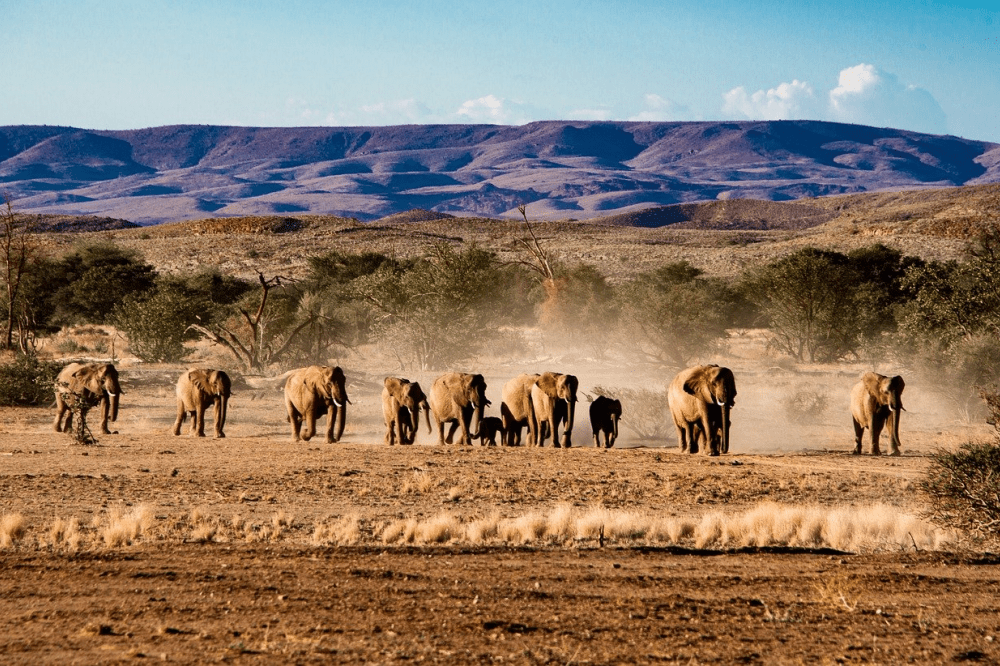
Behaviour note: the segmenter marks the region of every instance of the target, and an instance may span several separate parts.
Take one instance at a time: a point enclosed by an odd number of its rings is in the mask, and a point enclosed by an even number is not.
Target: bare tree
[[[2,275],[7,297],[6,306],[7,310],[6,325],[2,341],[3,349],[12,349],[14,345],[13,336],[15,325],[18,321],[18,308],[20,292],[23,280],[36,250],[31,234],[33,225],[28,220],[20,220],[14,211],[12,195],[3,193],[3,207],[0,211],[0,261],[3,265]],[[18,343],[22,351],[27,351],[27,331],[21,326]]]
[[[268,278],[258,271],[258,278],[262,289],[258,305],[254,313],[243,307],[237,307],[239,320],[242,324],[243,331],[238,331],[236,325],[227,326],[224,322],[205,326],[193,323],[189,328],[197,331],[207,338],[227,349],[250,371],[260,371],[280,358],[291,345],[302,330],[307,328],[314,321],[307,317],[280,340],[268,331],[268,326],[271,322],[266,308],[271,290],[277,287],[283,287],[285,282],[294,282],[291,278],[278,275]]]

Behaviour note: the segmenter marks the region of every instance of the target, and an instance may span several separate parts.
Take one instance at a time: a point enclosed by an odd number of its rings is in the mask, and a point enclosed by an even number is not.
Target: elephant
[[[699,428],[708,443],[710,456],[728,453],[730,437],[730,412],[737,394],[734,376],[730,369],[716,365],[698,365],[683,370],[674,377],[668,388],[668,399],[670,411],[678,433],[679,444],[681,451],[689,450],[692,454],[698,452]]]
[[[326,443],[334,443],[339,441],[343,433],[346,420],[346,405],[351,404],[346,391],[346,380],[343,370],[339,367],[320,366],[314,365],[295,370],[287,378],[284,389],[285,401],[289,421],[291,424],[293,441],[309,441],[316,432],[316,420],[326,413],[328,418]],[[300,432],[304,419],[305,430]]]
[[[486,445],[487,443],[491,446],[497,446],[497,435],[499,434],[501,443],[505,437],[505,431],[502,418],[493,416],[495,417],[484,417],[481,421],[479,428],[479,437],[481,445]]]
[[[108,421],[117,422],[121,389],[117,370],[113,364],[89,363],[71,363],[62,369],[57,376],[55,384],[56,415],[53,428],[57,432],[70,432],[73,415],[69,405],[66,400],[66,394],[71,393],[78,395],[89,401],[98,401],[102,409],[101,433],[112,434],[108,427]],[[68,413],[64,424],[62,424],[63,416]]]
[[[176,387],[177,405],[177,415],[172,434],[178,437],[184,419],[189,413],[192,417],[191,434],[200,437],[205,437],[205,412],[210,405],[214,405],[215,429],[215,438],[225,438],[224,428],[227,416],[232,384],[228,375],[223,370],[190,368],[178,378]]]
[[[430,407],[419,383],[395,377],[385,377],[382,395],[382,405],[386,428],[385,443],[391,446],[398,440],[401,445],[413,444],[419,427],[420,417],[420,410],[424,409],[426,414],[427,432],[431,433],[431,420]]]
[[[545,372],[540,375],[531,388],[531,398],[536,424],[535,444],[543,447],[546,438],[551,431],[554,447],[570,448],[572,444],[572,436],[577,398],[578,379],[573,375]],[[565,425],[562,438],[559,437],[559,426],[565,420]]]
[[[451,372],[440,376],[433,382],[428,400],[439,433],[439,444],[452,443],[456,429],[461,428],[461,435],[458,444],[471,445],[471,440],[479,437],[479,430],[485,407],[493,404],[485,397],[486,383],[482,374],[474,374]],[[451,424],[446,438],[444,429],[446,422]]]
[[[597,396],[591,404],[589,410],[594,440],[594,447],[601,448],[600,433],[604,434],[604,448],[611,448],[618,436],[619,430],[619,420],[622,414],[622,406],[620,400],[609,398],[605,396]]]
[[[541,375],[535,374],[521,374],[507,382],[502,389],[501,418],[504,430],[503,443],[508,446],[519,446],[521,442],[522,429],[527,425],[528,431],[527,445],[534,445],[535,441],[534,437],[536,426],[535,418],[531,398],[531,388]]]
[[[901,376],[888,377],[870,371],[862,374],[861,379],[851,390],[851,406],[856,444],[854,451],[855,456],[861,454],[864,429],[870,428],[872,446],[871,455],[875,456],[880,455],[879,441],[882,430],[888,419],[890,428],[891,449],[890,456],[900,456],[899,423],[901,413],[904,409],[900,398],[906,384]]]

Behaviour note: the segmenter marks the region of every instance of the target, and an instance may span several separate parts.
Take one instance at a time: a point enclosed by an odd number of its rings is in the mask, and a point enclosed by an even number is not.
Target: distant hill
[[[18,126],[0,127],[0,189],[14,195],[19,212],[121,218],[144,224],[214,217],[324,215],[372,220],[398,214],[404,219],[427,220],[427,212],[414,217],[413,209],[460,216],[515,216],[518,204],[527,204],[531,219],[586,219],[622,215],[618,223],[652,227],[674,223],[697,228],[717,226],[712,215],[733,219],[744,228],[794,228],[824,223],[832,214],[823,206],[807,204],[779,211],[766,203],[838,194],[1000,183],[1000,144],[888,129],[810,121],[653,123],[551,121],[518,126],[449,125],[330,128],[254,128],[181,125],[128,131],[96,131],[62,127]],[[675,205],[713,201],[713,208],[686,209]],[[756,199],[756,204],[725,203],[738,199]]]

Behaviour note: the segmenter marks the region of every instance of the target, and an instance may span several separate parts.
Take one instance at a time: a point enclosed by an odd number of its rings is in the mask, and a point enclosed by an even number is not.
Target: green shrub
[[[34,355],[17,355],[12,362],[0,365],[0,406],[38,406],[50,404],[54,398],[54,381],[62,366],[58,363],[41,361]]]

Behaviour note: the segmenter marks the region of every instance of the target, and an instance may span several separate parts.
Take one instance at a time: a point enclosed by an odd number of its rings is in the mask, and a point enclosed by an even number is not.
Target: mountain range
[[[1000,144],[884,128],[811,121],[709,122],[590,122],[548,121],[519,126],[480,125],[272,128],[184,125],[122,131],[104,131],[52,126],[0,126],[0,190],[12,195],[18,212],[110,216],[144,224],[223,216],[325,214],[371,220],[416,208],[457,215],[504,217],[517,214],[517,205],[526,204],[532,219],[589,219],[690,202],[736,199],[783,201],[837,194],[995,183],[1000,181]]]

